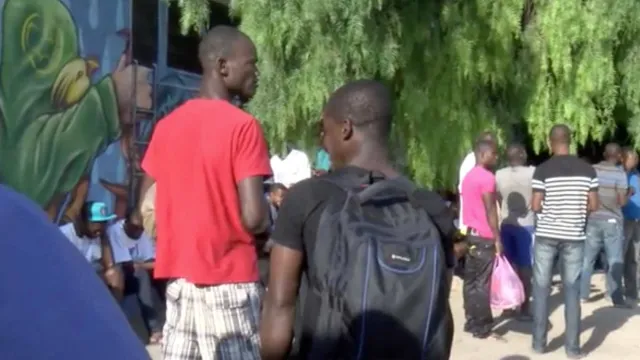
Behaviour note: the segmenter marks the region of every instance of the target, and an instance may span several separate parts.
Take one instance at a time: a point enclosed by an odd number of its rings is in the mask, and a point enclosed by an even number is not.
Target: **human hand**
[[[124,288],[124,281],[122,273],[115,267],[109,267],[104,273],[105,281],[109,287],[116,289],[120,289]]]
[[[454,254],[456,259],[460,259],[460,258],[464,257],[467,251],[468,247],[467,243],[463,241],[454,244]]]
[[[503,245],[500,238],[496,238],[495,243],[496,254],[498,255],[502,255],[503,251]]]

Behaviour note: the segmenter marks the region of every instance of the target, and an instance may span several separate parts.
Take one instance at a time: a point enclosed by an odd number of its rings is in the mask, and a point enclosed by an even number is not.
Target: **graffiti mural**
[[[123,217],[129,197],[128,183],[140,157],[135,149],[149,138],[156,120],[192,95],[199,76],[157,66],[152,69],[133,65],[130,48],[130,4],[128,0],[0,0],[0,181],[25,194],[42,206],[53,221],[68,221],[76,216],[85,200],[104,201]]]

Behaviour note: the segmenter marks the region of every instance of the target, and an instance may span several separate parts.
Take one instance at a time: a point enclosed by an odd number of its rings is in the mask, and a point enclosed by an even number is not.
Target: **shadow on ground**
[[[589,338],[582,346],[582,350],[587,353],[592,352],[602,345],[610,333],[622,327],[634,316],[640,315],[640,308],[628,309],[621,309],[610,307],[603,307],[595,310],[588,316],[583,318],[581,324],[582,328],[582,332],[593,330]],[[494,330],[496,334],[503,336],[509,332],[515,332],[525,334],[531,334],[531,329],[532,323],[519,321],[513,318],[503,318],[500,317],[496,319],[497,325]],[[554,286],[558,289],[550,296],[549,303],[549,312],[550,314],[563,305],[564,298],[561,286]],[[564,332],[563,334],[551,340],[547,348],[547,352],[553,352],[561,348],[564,344]],[[602,300],[605,296],[605,292],[593,293],[589,301],[590,303]],[[500,360],[528,360],[528,357],[520,355],[514,355],[501,358]],[[553,324],[549,323],[549,329],[553,328]]]
[[[509,332],[515,332],[525,334],[531,334],[532,323],[520,321],[515,318],[498,317],[496,320],[496,326],[494,329],[494,333],[501,336],[505,335]],[[549,304],[549,314],[553,313],[556,309],[562,305],[564,300],[562,290],[554,291],[550,296],[548,304]],[[553,327],[553,323],[549,322],[549,330]]]
[[[604,307],[595,310],[592,314],[582,319],[581,323],[583,332],[593,329],[589,339],[581,346],[584,353],[589,353],[597,349],[606,339],[610,333],[620,328],[634,316],[640,315],[640,309],[636,308],[632,309],[621,309],[610,307]],[[564,345],[564,336],[555,337],[549,344],[548,351],[554,351],[560,348]]]

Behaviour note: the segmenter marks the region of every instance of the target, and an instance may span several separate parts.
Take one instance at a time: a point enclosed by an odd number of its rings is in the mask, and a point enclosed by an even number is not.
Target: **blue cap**
[[[116,214],[110,214],[105,203],[101,202],[93,202],[89,210],[88,222],[104,222],[112,220],[116,218]]]

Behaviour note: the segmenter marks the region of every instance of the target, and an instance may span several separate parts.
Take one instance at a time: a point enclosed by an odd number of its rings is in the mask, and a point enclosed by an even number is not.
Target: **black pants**
[[[120,303],[129,320],[141,315],[148,332],[151,333],[162,331],[163,323],[163,317],[159,315],[158,306],[158,299],[151,278],[149,271],[141,269],[135,270],[126,267],[124,271],[125,275],[125,286],[124,297]]]
[[[463,296],[466,321],[464,329],[468,332],[475,334],[484,334],[492,330],[493,320],[490,305],[490,284],[495,254],[495,246],[493,240],[486,239],[475,236],[470,236],[467,238],[469,249],[465,257]]]

